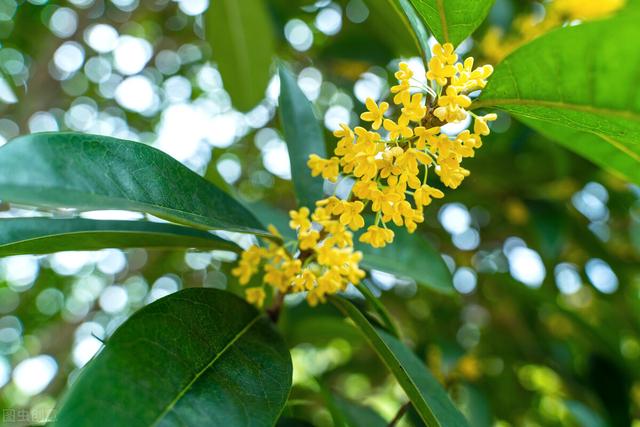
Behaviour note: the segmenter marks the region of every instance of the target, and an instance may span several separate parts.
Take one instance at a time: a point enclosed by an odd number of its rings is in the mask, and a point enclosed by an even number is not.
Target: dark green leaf
[[[85,367],[65,398],[57,414],[57,426],[90,427],[111,426],[200,426],[211,425],[246,426],[265,426],[275,424],[286,402],[291,384],[292,366],[286,345],[267,318],[241,299],[226,292],[212,289],[190,288],[161,299],[137,312],[118,329],[98,356]]]
[[[204,229],[220,229],[269,235],[250,212],[225,193],[166,154],[144,144],[107,137],[72,133],[42,133],[20,137],[0,148],[0,199],[20,204],[50,208],[73,208],[84,211],[95,210],[126,210],[146,212],[162,218]]]
[[[491,8],[494,0],[410,0],[429,28],[437,40],[442,43],[449,42],[456,46],[473,33],[484,20]]]
[[[275,54],[275,44],[274,31],[265,0],[215,0],[210,6],[206,15],[206,29],[208,40],[212,46],[214,59],[216,60],[225,88],[230,95],[235,107],[242,111],[246,111],[252,108],[264,98],[266,89],[270,78],[270,66]]]
[[[362,265],[367,268],[380,270],[400,276],[408,277],[425,286],[443,293],[453,293],[453,287],[451,274],[440,254],[431,245],[426,239],[418,233],[410,234],[402,229],[394,228],[395,238],[393,243],[383,248],[374,248],[366,244],[358,244],[356,248],[364,253]]]
[[[306,421],[295,418],[282,418],[277,421],[276,427],[312,427],[314,426]]]
[[[326,149],[322,129],[313,111],[312,105],[298,86],[296,78],[283,64],[279,66],[280,83],[280,90],[279,105],[281,122],[288,148],[291,166],[291,173],[299,206],[306,206],[313,210],[315,202],[323,197],[323,181],[321,177],[312,177],[307,162],[310,154],[316,154],[322,157],[326,157]]]
[[[370,16],[368,20],[375,31],[379,33],[384,40],[390,40],[390,44],[398,55],[403,56],[420,54],[421,57],[428,58],[430,54],[430,50],[427,42],[429,37],[420,17],[418,16],[408,0],[367,0],[366,2],[371,12]],[[394,31],[389,32],[389,28],[394,28]]]
[[[633,43],[621,43],[620,40],[637,40],[640,36],[640,29],[634,16],[626,15],[611,19],[558,29],[520,48],[498,65],[479,101],[474,102],[474,108],[493,107],[507,111],[550,138],[606,168],[617,172],[635,183],[640,183],[640,97],[637,90],[637,65],[640,61],[640,52]]]
[[[350,319],[365,337],[371,346],[394,376],[407,395],[424,422],[430,427],[438,426],[445,427],[468,426],[464,417],[451,401],[445,391],[428,370],[422,361],[415,356],[404,344],[385,332],[372,326],[361,312],[350,302],[342,298],[332,296],[331,301]]]
[[[371,408],[349,400],[334,394],[333,399],[336,408],[340,410],[346,422],[349,427],[383,427],[387,426],[387,422],[377,413]]]
[[[24,254],[43,254],[62,251],[77,250],[95,250],[107,248],[133,248],[137,247],[154,248],[184,248],[217,249],[235,251],[239,250],[238,246],[207,232],[171,224],[142,221],[93,220],[87,219],[12,218],[8,219],[0,219],[0,256]]]

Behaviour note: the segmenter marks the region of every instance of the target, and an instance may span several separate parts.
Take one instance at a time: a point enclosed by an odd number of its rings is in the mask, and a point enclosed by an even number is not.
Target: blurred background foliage
[[[453,275],[456,297],[440,296],[405,279],[379,272],[372,275],[369,286],[389,307],[405,337],[476,426],[621,426],[640,425],[640,188],[622,181],[501,113],[482,149],[467,164],[473,175],[456,191],[429,207],[425,224],[420,230],[443,255]],[[109,135],[155,145],[268,217],[270,209],[286,210],[294,206],[288,157],[276,111],[278,91],[274,57],[288,61],[324,126],[329,147],[334,143],[330,133],[341,122],[356,123],[366,97],[385,98],[398,58],[403,58],[419,71],[418,49],[393,2],[378,0],[214,0],[79,0],[0,0],[0,146],[21,133],[68,130]],[[97,252],[67,252],[44,256],[17,256],[0,259],[0,404],[6,425],[27,424],[44,419],[63,391],[118,325],[142,305],[185,287],[202,286],[235,289],[227,274],[231,260],[215,252],[177,252],[109,249]],[[293,352],[295,385],[281,425],[300,419],[317,426],[385,426],[407,399],[359,335],[329,305],[311,309],[296,299],[289,300],[280,325]],[[492,27],[509,28],[515,17],[544,10],[536,1],[497,0],[486,22],[476,32],[476,42]],[[35,215],[25,208],[1,203],[0,217]],[[458,49],[485,62],[480,44],[468,39]],[[82,215],[94,218],[137,218],[126,212],[93,212]],[[398,425],[421,425],[410,408]],[[55,216],[72,216],[74,212],[58,211]]]

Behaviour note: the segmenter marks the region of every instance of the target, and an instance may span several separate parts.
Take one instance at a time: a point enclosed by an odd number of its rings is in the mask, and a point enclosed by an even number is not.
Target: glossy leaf
[[[331,300],[346,317],[350,318],[397,380],[409,398],[417,412],[428,427],[440,426],[445,427],[468,426],[467,422],[464,417],[451,401],[446,392],[429,371],[422,361],[400,341],[383,331],[371,325],[364,315],[350,302],[342,298],[332,296]]]
[[[393,243],[382,248],[374,248],[366,244],[358,244],[356,248],[364,253],[362,264],[365,268],[380,270],[400,276],[411,278],[418,283],[436,291],[449,294],[453,292],[453,287],[451,274],[442,257],[419,232],[411,234],[402,229],[394,228],[395,238]]]
[[[436,39],[441,43],[449,42],[456,46],[473,33],[485,19],[489,12],[494,0],[410,0],[433,34]]]
[[[141,143],[100,136],[71,133],[42,133],[20,137],[0,148],[0,199],[19,204],[51,208],[74,208],[82,211],[97,210],[126,210],[146,212],[172,221],[204,229],[220,229],[269,235],[249,211],[225,193],[163,152]]]
[[[182,248],[215,249],[236,251],[240,248],[233,243],[206,232],[176,225],[143,221],[96,220],[76,218],[70,219],[35,218],[9,218],[0,220],[0,256],[24,254],[43,254],[62,251],[79,250],[95,250],[107,248]]]
[[[310,154],[316,154],[326,158],[326,149],[322,129],[319,122],[314,113],[312,105],[297,84],[297,79],[283,64],[279,66],[280,85],[280,93],[279,102],[280,118],[288,148],[290,160],[292,177],[299,206],[305,206],[313,209],[316,201],[323,197],[323,181],[321,177],[312,177],[311,172],[307,165]]]
[[[286,401],[291,385],[292,365],[286,345],[267,318],[241,299],[227,292],[212,289],[190,288],[160,299],[137,312],[114,333],[101,353],[85,367],[62,402],[55,426],[91,427],[110,426],[201,426],[205,425],[262,426],[275,424]]]
[[[391,39],[391,45],[396,53],[402,56],[420,54],[421,57],[428,58],[430,54],[430,50],[427,43],[429,36],[422,21],[408,0],[367,0],[366,3],[371,12],[368,20],[381,37],[386,40]],[[395,28],[391,33],[388,28]]]
[[[270,79],[270,66],[275,54],[275,33],[267,7],[268,2],[264,0],[215,0],[209,7],[206,16],[206,33],[213,50],[213,56],[220,71],[225,89],[231,97],[235,107],[242,111],[247,111],[256,106],[265,96],[265,92]]]
[[[494,107],[507,111],[550,138],[605,168],[612,170],[636,183],[640,183],[640,98],[633,88],[637,86],[637,65],[640,61],[640,52],[633,43],[621,43],[620,40],[637,40],[640,36],[640,27],[633,15],[626,16],[559,29],[539,38],[517,50],[498,65],[479,101],[474,103],[474,108]]]

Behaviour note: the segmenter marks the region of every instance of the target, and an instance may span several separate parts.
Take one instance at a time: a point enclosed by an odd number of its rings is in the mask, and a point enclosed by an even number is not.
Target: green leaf
[[[518,49],[498,65],[480,99],[473,104],[474,108],[495,107],[508,112],[543,134],[601,166],[614,171],[636,183],[640,183],[640,97],[637,91],[637,65],[640,61],[640,52],[633,43],[622,43],[621,40],[637,40],[640,36],[640,29],[634,16],[630,15],[555,30]]]
[[[441,43],[449,42],[456,46],[473,33],[485,19],[489,12],[494,0],[410,0],[433,34],[436,39]]]
[[[283,129],[289,152],[292,178],[299,206],[305,206],[313,210],[316,201],[323,198],[323,181],[321,177],[312,177],[307,162],[310,154],[315,154],[326,158],[326,149],[322,129],[313,111],[312,105],[298,86],[296,77],[283,65],[279,65],[280,91],[279,103],[281,124]]]
[[[346,399],[333,393],[333,402],[335,406],[341,413],[346,422],[349,427],[383,427],[387,426],[387,422],[376,412],[371,408]]]
[[[248,111],[263,99],[270,79],[270,66],[275,53],[275,40],[273,27],[265,0],[215,0],[210,6],[206,15],[206,30],[208,41],[212,44],[213,56],[221,74],[225,89],[231,97],[235,107],[242,111]]]
[[[430,57],[430,49],[428,45],[428,40],[429,36],[422,21],[408,0],[388,0],[384,1],[376,0],[367,0],[367,5],[371,11],[371,15],[368,20],[376,31],[380,32],[384,39],[392,38],[394,49],[399,55],[414,55],[418,52],[421,57],[426,59]],[[391,33],[388,28],[395,28]]]
[[[43,254],[62,251],[77,250],[95,250],[107,248],[183,248],[214,249],[238,251],[239,247],[233,243],[206,232],[176,225],[143,221],[96,220],[76,218],[72,219],[30,218],[11,218],[9,219],[0,219],[0,256],[24,254]]]
[[[371,346],[394,376],[407,395],[423,421],[430,427],[440,426],[445,427],[468,426],[464,417],[451,401],[446,392],[428,370],[420,359],[402,343],[385,332],[372,326],[361,312],[350,302],[342,298],[332,296],[331,300],[345,316],[349,317],[367,340]]]
[[[141,143],[100,136],[71,133],[42,133],[20,137],[0,148],[0,199],[19,204],[51,208],[73,208],[84,211],[95,210],[126,210],[146,212],[165,219],[203,229],[222,229],[233,231],[269,235],[249,211],[225,193],[163,152]]]
[[[374,248],[366,244],[358,244],[357,249],[363,252],[364,256],[361,263],[365,268],[378,270],[413,279],[418,283],[438,292],[449,294],[453,293],[453,286],[451,274],[442,257],[420,233],[410,234],[401,228],[394,228],[395,238],[393,243],[382,248]]]
[[[64,399],[58,412],[56,426],[90,427],[111,426],[202,426],[206,425],[263,426],[275,424],[286,402],[291,385],[292,365],[286,345],[269,320],[246,302],[227,292],[212,289],[190,288],[165,297],[142,309],[125,322],[108,341],[106,347],[83,370]]]

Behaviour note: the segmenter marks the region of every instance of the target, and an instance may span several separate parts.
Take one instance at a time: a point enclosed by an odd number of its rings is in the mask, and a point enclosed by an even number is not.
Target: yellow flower
[[[308,231],[311,227],[311,221],[309,220],[309,216],[310,210],[306,207],[301,207],[298,211],[292,210],[289,213],[291,220],[289,223],[290,228],[294,230],[299,228],[301,232]]]
[[[413,130],[408,126],[409,122],[408,118],[401,116],[398,121],[398,123],[394,122],[393,120],[387,119],[384,120],[384,127],[389,133],[389,137],[391,140],[395,140],[399,138],[408,138],[413,136]]]
[[[306,250],[314,248],[318,242],[320,235],[319,231],[314,230],[305,232],[301,232],[299,238],[299,248],[302,250]]]
[[[487,114],[483,116],[476,116],[474,123],[474,133],[481,135],[489,135],[490,130],[487,124],[488,121],[495,121],[497,118],[497,114],[491,113],[492,114]]]
[[[447,64],[455,64],[458,58],[457,54],[455,54],[455,50],[454,46],[450,43],[445,43],[444,45],[436,44],[432,47],[432,52],[434,56],[440,59]]]
[[[456,70],[454,66],[445,64],[440,58],[436,57],[432,57],[429,62],[429,66],[426,75],[427,79],[434,81],[441,86],[445,86],[450,78],[454,76]]]
[[[258,270],[262,258],[265,254],[263,249],[257,246],[252,246],[244,251],[238,264],[231,272],[234,276],[238,277],[239,282],[241,285],[245,285],[249,282],[251,278]]]
[[[245,291],[246,299],[249,303],[253,304],[260,308],[263,306],[266,295],[264,289],[260,287],[253,287],[255,288],[250,288]]]
[[[439,97],[438,102],[439,107],[434,110],[434,113],[440,120],[448,122],[456,122],[464,119],[466,116],[464,109],[471,105],[471,101],[469,97],[463,94],[460,94],[458,88],[453,86],[448,86],[446,90],[446,95]]]
[[[401,111],[404,117],[414,122],[420,122],[425,116],[427,111],[426,107],[422,105],[422,93],[417,93],[411,96],[408,91],[404,93],[402,101],[403,107]]]
[[[365,121],[373,122],[372,127],[375,131],[381,127],[384,117],[384,113],[388,110],[389,106],[388,102],[381,102],[378,106],[372,98],[367,98],[365,104],[368,110],[368,111],[361,114],[361,119]]]
[[[333,182],[336,182],[339,175],[339,157],[332,157],[329,159],[324,159],[315,154],[310,154],[307,164],[311,171],[312,176],[317,176],[321,174],[324,179],[327,179]]]
[[[339,206],[334,212],[336,215],[340,215],[339,219],[341,224],[345,226],[349,226],[353,230],[358,230],[364,226],[364,218],[359,214],[364,210],[364,205],[361,201],[357,201],[351,202],[343,201]]]
[[[394,75],[397,80],[402,81],[406,81],[410,80],[413,76],[413,72],[409,67],[408,63],[402,62],[399,65],[399,69]]]
[[[420,150],[424,150],[428,141],[430,143],[436,138],[434,137],[440,133],[440,127],[432,127],[428,129],[422,126],[414,127],[414,135],[418,137],[418,139],[414,141],[415,147]]]
[[[370,244],[373,248],[379,248],[383,247],[387,244],[392,242],[394,237],[394,232],[389,229],[379,227],[375,225],[372,225],[368,227],[367,231],[360,236],[359,241],[361,242]]]
[[[414,200],[418,206],[426,206],[430,204],[433,198],[440,198],[444,197],[444,193],[438,189],[431,187],[428,185],[424,184],[414,192]]]

